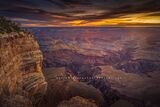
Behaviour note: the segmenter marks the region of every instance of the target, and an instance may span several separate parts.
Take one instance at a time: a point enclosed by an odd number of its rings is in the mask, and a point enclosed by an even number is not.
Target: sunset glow
[[[21,26],[28,27],[32,27],[36,26],[43,27],[69,27],[90,26],[94,27],[99,26],[97,27],[110,26],[154,26],[159,27],[160,25],[160,2],[157,0],[143,0],[139,1],[131,0],[120,1],[111,0],[107,1],[103,0],[45,0],[47,1],[43,0],[33,2],[32,0],[28,0],[28,2],[21,1],[17,1],[10,3],[10,1],[8,0],[4,0],[6,1],[0,1],[0,16],[4,16],[9,18],[12,20],[17,22],[21,24]],[[7,5],[9,2],[10,6]]]
[[[141,13],[137,14],[131,14],[115,18],[102,19],[92,20],[75,20],[67,21],[61,20],[56,22],[59,23],[59,25],[55,25],[54,18],[52,22],[48,24],[43,22],[37,23],[33,21],[35,23],[28,23],[30,22],[29,20],[27,24],[22,24],[22,26],[46,26],[50,27],[55,26],[158,26],[159,28],[160,24],[160,16],[153,16],[149,14],[154,14],[152,13]]]

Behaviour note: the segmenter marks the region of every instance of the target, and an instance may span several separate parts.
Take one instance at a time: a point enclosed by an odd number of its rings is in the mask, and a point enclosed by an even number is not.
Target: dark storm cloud
[[[64,4],[69,5],[91,5],[93,3],[89,0],[59,0],[62,1]]]
[[[89,0],[46,0],[54,4],[59,6],[66,7],[69,5],[89,5],[93,3]]]
[[[0,3],[0,16],[5,16],[13,18],[19,18],[35,20],[47,21],[54,20],[61,20],[59,19],[66,20],[77,20],[75,19],[84,20],[95,20],[99,19],[116,18],[127,15],[127,14],[142,13],[154,13],[154,11],[159,17],[159,13],[155,12],[160,12],[160,1],[158,0],[1,0]]]
[[[0,16],[5,16],[13,18],[22,18],[27,19],[38,20],[42,20],[47,21],[48,19],[48,21],[53,19],[55,17],[53,16],[69,17],[67,14],[56,12],[52,12],[48,10],[45,7],[37,5],[41,3],[39,3],[37,4],[33,2],[29,2],[28,0],[28,2],[21,0],[9,0],[7,1],[11,1],[9,2],[6,1],[8,0],[4,1],[0,1]],[[15,3],[12,3],[13,2]]]
[[[97,7],[98,9],[103,10],[105,11],[102,14],[98,15],[94,14],[96,15],[86,15],[85,17],[81,16],[78,18],[83,19],[99,19],[114,18],[126,15],[126,14],[143,13],[156,12],[160,12],[160,1],[158,0],[144,0],[140,1],[136,0],[123,0],[123,2],[120,2],[122,0],[119,0],[119,3],[121,4],[118,5],[114,2],[112,2],[116,0],[113,0],[107,3],[105,1],[104,4],[101,4],[101,7]],[[106,4],[110,5],[108,6],[108,8]]]

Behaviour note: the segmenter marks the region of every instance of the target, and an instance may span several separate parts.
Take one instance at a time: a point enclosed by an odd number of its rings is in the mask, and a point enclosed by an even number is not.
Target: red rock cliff
[[[38,44],[32,36],[33,35],[31,35],[27,33],[21,32],[19,33],[0,34],[0,103],[1,107],[30,107],[34,106],[38,104],[45,93],[47,88],[47,85],[41,69],[42,65],[42,54],[39,48]]]

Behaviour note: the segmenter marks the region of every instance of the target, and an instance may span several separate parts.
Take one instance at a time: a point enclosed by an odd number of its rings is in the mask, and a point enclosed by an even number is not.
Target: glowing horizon
[[[85,20],[75,20],[63,22],[60,21],[59,23],[61,24],[58,25],[56,25],[55,26],[54,21],[52,25],[52,21],[48,24],[42,22],[38,22],[34,23],[31,22],[31,24],[27,23],[29,24],[22,24],[23,27],[39,27],[37,26],[46,27],[84,27],[91,26],[95,27],[112,26],[141,26],[145,27],[146,25],[146,27],[151,26],[160,27],[160,16],[147,16],[153,13],[140,13],[138,14],[133,14],[127,15],[120,17],[117,18],[103,19],[87,21]],[[29,20],[28,21],[29,23]]]
[[[81,0],[41,0],[35,1],[31,0],[27,0],[28,2],[22,1],[12,0],[12,3],[10,0],[6,0],[4,1],[0,1],[0,16],[4,16],[9,18],[14,21],[20,24],[24,27],[81,27],[90,26],[94,27],[113,26],[154,26],[159,27],[160,25],[160,2],[157,0],[143,0],[139,1],[131,0]]]

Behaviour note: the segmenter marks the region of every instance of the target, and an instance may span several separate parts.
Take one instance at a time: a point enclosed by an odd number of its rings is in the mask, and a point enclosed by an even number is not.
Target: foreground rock
[[[58,107],[98,107],[94,102],[93,100],[84,99],[84,98],[77,96],[72,98],[68,101],[64,101],[59,104]]]
[[[35,40],[30,34],[22,32],[17,33],[11,32],[13,33],[4,34],[0,34],[0,103],[1,107],[31,107],[37,105],[40,101],[45,93],[47,88],[47,84],[41,70],[42,64],[42,55],[38,44]]]

